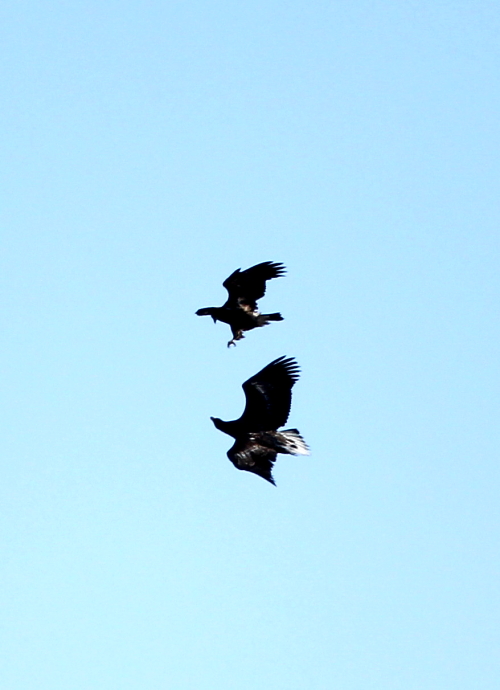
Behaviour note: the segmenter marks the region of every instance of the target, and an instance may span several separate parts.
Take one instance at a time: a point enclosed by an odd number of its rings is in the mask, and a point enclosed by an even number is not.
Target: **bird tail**
[[[284,320],[280,313],[274,313],[270,314],[259,314],[257,317],[258,325],[263,326],[267,325],[270,321],[279,321]]]
[[[306,443],[297,429],[288,429],[276,433],[277,440],[280,447],[279,452],[295,455],[310,455],[310,450]]]

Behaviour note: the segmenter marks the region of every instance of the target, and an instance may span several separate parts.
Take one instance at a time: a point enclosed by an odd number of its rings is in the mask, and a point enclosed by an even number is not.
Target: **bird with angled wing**
[[[196,314],[200,316],[210,315],[214,322],[220,321],[226,323],[230,326],[233,338],[228,342],[228,347],[235,345],[237,340],[244,338],[243,332],[267,325],[272,321],[279,321],[284,320],[280,313],[264,314],[260,313],[257,306],[257,300],[263,297],[265,293],[267,280],[283,276],[286,272],[283,264],[266,261],[245,270],[237,269],[222,283],[228,293],[228,300],[220,307],[208,307],[197,310]]]
[[[275,485],[272,470],[277,454],[309,455],[309,448],[296,428],[277,431],[286,424],[290,411],[293,386],[299,377],[299,368],[295,360],[284,356],[275,360],[245,382],[242,386],[246,397],[246,404],[242,417],[233,421],[224,421],[218,418],[210,417],[216,428],[233,437],[235,441],[227,455],[237,469],[253,472]]]

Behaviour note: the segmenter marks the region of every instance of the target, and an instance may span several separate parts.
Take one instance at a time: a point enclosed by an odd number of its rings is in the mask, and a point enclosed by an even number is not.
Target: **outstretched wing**
[[[283,356],[275,360],[245,382],[242,386],[246,397],[246,405],[242,416],[239,421],[241,427],[251,432],[275,430],[284,425],[288,419],[291,403],[291,389],[299,377],[299,368],[294,358],[287,358]]]
[[[237,440],[228,452],[227,455],[237,469],[249,471],[254,473],[260,476],[274,485],[275,483],[272,473],[273,466],[276,459],[276,452],[261,446],[253,440],[247,438],[243,440]]]
[[[266,288],[266,281],[275,278],[283,276],[286,270],[283,264],[267,261],[256,265],[243,271],[239,269],[235,271],[223,282],[223,286],[227,289],[229,296],[228,301],[248,310],[255,311],[257,307],[256,301],[264,296]]]

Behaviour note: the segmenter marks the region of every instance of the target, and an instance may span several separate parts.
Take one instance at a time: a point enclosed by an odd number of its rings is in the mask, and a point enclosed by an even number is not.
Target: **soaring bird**
[[[214,322],[221,321],[230,325],[233,337],[228,343],[228,347],[235,345],[237,340],[244,338],[243,332],[267,325],[270,321],[279,321],[284,320],[280,313],[264,314],[260,313],[257,306],[257,300],[263,297],[265,293],[267,280],[283,276],[286,272],[283,264],[267,261],[256,265],[243,271],[236,269],[223,283],[228,293],[228,300],[220,307],[209,307],[200,309],[195,313],[200,316],[208,315],[212,317]]]
[[[233,421],[224,421],[218,418],[210,417],[216,428],[233,437],[235,442],[226,455],[237,469],[253,472],[275,485],[272,475],[273,464],[278,453],[296,455],[309,455],[309,448],[296,428],[277,431],[287,422],[291,404],[291,389],[299,377],[299,368],[295,360],[283,356],[273,361],[242,385],[246,398],[246,404],[242,417]]]

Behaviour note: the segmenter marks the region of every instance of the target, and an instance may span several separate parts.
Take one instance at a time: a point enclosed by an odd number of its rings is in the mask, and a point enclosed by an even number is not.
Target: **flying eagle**
[[[258,311],[257,300],[263,297],[265,293],[267,280],[283,276],[285,272],[284,264],[267,261],[256,265],[243,271],[236,269],[223,283],[228,293],[228,300],[220,307],[209,307],[200,309],[195,313],[200,316],[208,315],[212,317],[214,322],[221,321],[230,325],[233,337],[228,343],[228,347],[235,345],[237,340],[244,338],[243,332],[267,325],[270,321],[279,321],[284,320],[280,313],[262,314]]]
[[[233,437],[235,442],[226,455],[237,469],[253,472],[275,485],[272,475],[273,464],[278,453],[296,455],[309,455],[309,448],[297,429],[276,430],[287,422],[291,404],[291,389],[299,377],[299,367],[293,358],[279,357],[245,382],[242,386],[246,397],[246,404],[242,417],[233,421],[224,421],[218,418],[210,417],[216,428]]]

